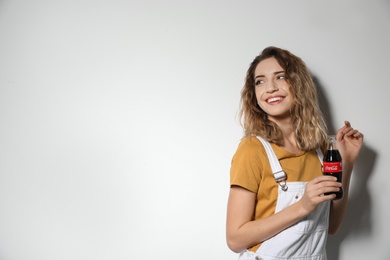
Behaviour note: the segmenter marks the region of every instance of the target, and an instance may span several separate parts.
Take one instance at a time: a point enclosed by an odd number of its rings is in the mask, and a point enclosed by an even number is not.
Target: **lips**
[[[284,98],[285,97],[279,96],[275,97],[271,97],[266,100],[266,102],[270,104],[282,101]]]

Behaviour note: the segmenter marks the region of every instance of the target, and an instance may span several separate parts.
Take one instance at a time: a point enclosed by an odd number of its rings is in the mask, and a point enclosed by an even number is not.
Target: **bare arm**
[[[226,228],[227,244],[231,250],[238,253],[245,249],[255,245],[273,236],[294,224],[315,210],[318,205],[322,202],[333,199],[335,195],[322,196],[326,192],[333,192],[339,190],[340,184],[336,182],[336,178],[331,176],[322,176],[316,178],[308,183],[303,197],[296,203],[275,214],[265,218],[254,220],[256,198],[256,194],[243,188],[236,186],[231,186],[228,203]]]
[[[343,200],[332,201],[331,206],[330,218],[329,233],[332,234],[336,233],[341,225],[345,212],[348,200],[350,181],[354,163],[360,151],[363,141],[364,135],[355,129],[353,129],[348,121],[345,121],[345,125],[337,132],[337,146],[340,152],[342,159],[343,170],[342,183],[344,194]]]

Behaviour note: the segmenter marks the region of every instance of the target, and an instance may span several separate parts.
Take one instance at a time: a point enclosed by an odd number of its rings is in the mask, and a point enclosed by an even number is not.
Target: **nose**
[[[272,81],[268,81],[266,85],[266,90],[268,93],[272,93],[278,90],[278,89],[277,85],[275,81],[271,80]]]

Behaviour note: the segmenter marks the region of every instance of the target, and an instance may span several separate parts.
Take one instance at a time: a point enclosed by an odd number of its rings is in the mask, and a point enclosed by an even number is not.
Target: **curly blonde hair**
[[[283,144],[283,137],[281,131],[277,125],[268,119],[268,115],[258,105],[255,93],[255,77],[254,73],[257,66],[262,60],[273,57],[276,59],[279,64],[285,71],[285,76],[286,80],[289,85],[293,100],[291,110],[292,126],[299,149],[306,151],[322,147],[326,140],[327,132],[327,128],[321,111],[319,107],[316,87],[310,73],[302,59],[283,49],[271,46],[264,49],[251,63],[246,75],[245,84],[241,92],[240,116],[245,136],[260,136],[271,142],[281,145]]]

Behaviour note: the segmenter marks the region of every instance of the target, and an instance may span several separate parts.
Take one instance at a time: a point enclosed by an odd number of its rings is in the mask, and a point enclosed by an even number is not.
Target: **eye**
[[[279,75],[278,74],[277,79],[284,80],[285,79],[285,75]]]
[[[255,86],[257,86],[264,83],[264,80],[259,79],[255,81]]]

